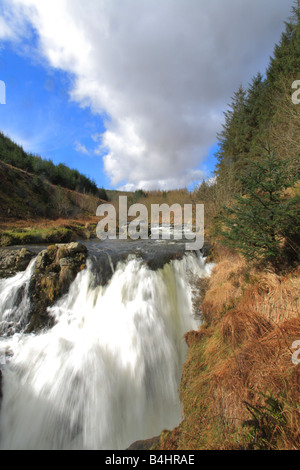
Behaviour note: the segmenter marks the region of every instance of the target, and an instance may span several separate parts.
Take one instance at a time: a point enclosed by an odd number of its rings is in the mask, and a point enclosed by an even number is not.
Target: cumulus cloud
[[[245,86],[259,70],[263,73],[292,5],[285,0],[190,0],[85,0],[5,0],[7,28],[14,30],[13,17],[31,24],[37,32],[39,53],[54,67],[71,73],[74,79],[70,97],[83,107],[88,106],[105,120],[106,131],[98,141],[95,153],[103,155],[104,167],[113,187],[132,188],[168,188],[181,187],[203,178],[201,163],[214,143],[223,119],[223,112],[233,93],[242,82]]]

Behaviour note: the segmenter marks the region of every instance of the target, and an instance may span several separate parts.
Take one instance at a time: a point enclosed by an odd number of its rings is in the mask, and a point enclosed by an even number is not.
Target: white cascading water
[[[1,336],[14,333],[25,328],[27,322],[27,318],[30,308],[30,304],[28,294],[29,283],[34,270],[35,263],[35,259],[30,262],[30,263],[26,271],[19,273],[15,276],[8,279],[0,280],[0,334]]]
[[[166,428],[171,429],[178,425],[181,419],[181,408],[178,391],[183,363],[186,357],[186,347],[183,337],[186,332],[199,326],[199,322],[193,314],[191,276],[204,277],[210,274],[210,265],[206,266],[202,258],[193,254],[188,254],[180,261],[173,261],[157,271],[152,271],[141,261],[135,258],[119,263],[109,283],[104,287],[95,285],[91,264],[77,276],[68,293],[50,311],[57,321],[53,328],[36,335],[16,334],[0,341],[0,348],[11,356],[3,368],[3,398],[0,416],[0,449],[97,449],[112,450],[125,449],[134,441],[153,437]],[[0,286],[0,301],[3,306],[6,288],[22,278],[20,274],[3,282]],[[23,276],[23,281],[31,274],[32,264]],[[0,320],[4,319],[2,307]]]

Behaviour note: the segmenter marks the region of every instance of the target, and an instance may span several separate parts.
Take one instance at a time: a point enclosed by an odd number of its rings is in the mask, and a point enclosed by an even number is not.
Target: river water
[[[183,336],[189,330],[197,329],[201,320],[193,309],[194,281],[210,275],[212,265],[206,264],[201,252],[184,252],[184,244],[164,242],[105,242],[94,241],[86,243],[91,254],[86,269],[78,275],[65,296],[49,309],[49,314],[55,318],[55,326],[37,334],[24,334],[30,311],[28,288],[34,267],[34,258],[25,272],[0,282],[0,354],[3,377],[3,397],[0,416],[0,449],[53,449],[97,449],[112,450],[125,449],[134,441],[153,437],[165,429],[172,429],[181,422],[182,413],[178,390],[187,349]],[[41,247],[30,247],[39,252]]]

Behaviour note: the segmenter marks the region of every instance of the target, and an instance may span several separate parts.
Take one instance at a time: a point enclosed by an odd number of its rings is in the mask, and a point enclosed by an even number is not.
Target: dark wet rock
[[[30,321],[26,331],[29,333],[53,325],[53,319],[48,315],[47,308],[51,306],[63,295],[68,292],[69,287],[74,280],[78,273],[86,267],[88,252],[87,248],[80,243],[74,243],[52,245],[38,254],[33,275],[30,282],[29,293],[31,305],[31,310]]]
[[[109,241],[91,241],[87,243],[92,264],[92,270],[95,277],[95,285],[104,285],[108,283],[116,269],[119,263],[126,263],[128,259],[135,258],[147,265],[150,269],[155,271],[163,268],[167,264],[174,260],[181,260],[185,252],[185,245],[182,243],[177,243],[171,244],[167,243],[157,243],[153,240],[133,241],[117,240]]]
[[[154,271],[161,269],[167,264],[174,260],[180,260],[182,259],[184,255],[184,251],[183,250],[179,250],[175,252],[165,251],[167,252],[162,252],[157,256],[144,256],[144,260],[150,269]]]
[[[157,436],[150,439],[145,440],[137,441],[130,445],[130,447],[126,449],[131,451],[134,450],[149,450],[153,449],[153,447],[157,446],[160,442],[160,436]]]
[[[205,241],[204,244],[203,248],[200,250],[203,256],[206,258],[211,255],[212,247],[211,243],[209,241]]]
[[[37,256],[35,253],[24,248],[20,249],[0,249],[0,278],[8,278],[14,276],[17,272],[25,271],[33,257]]]

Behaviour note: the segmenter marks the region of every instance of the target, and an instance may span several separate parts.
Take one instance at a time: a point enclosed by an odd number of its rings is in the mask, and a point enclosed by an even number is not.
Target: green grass
[[[14,229],[0,232],[0,246],[6,246],[21,245],[32,244],[55,243],[68,243],[74,239],[74,233],[71,229],[63,227],[59,227],[57,228],[51,228],[39,229],[35,228],[21,229]]]

